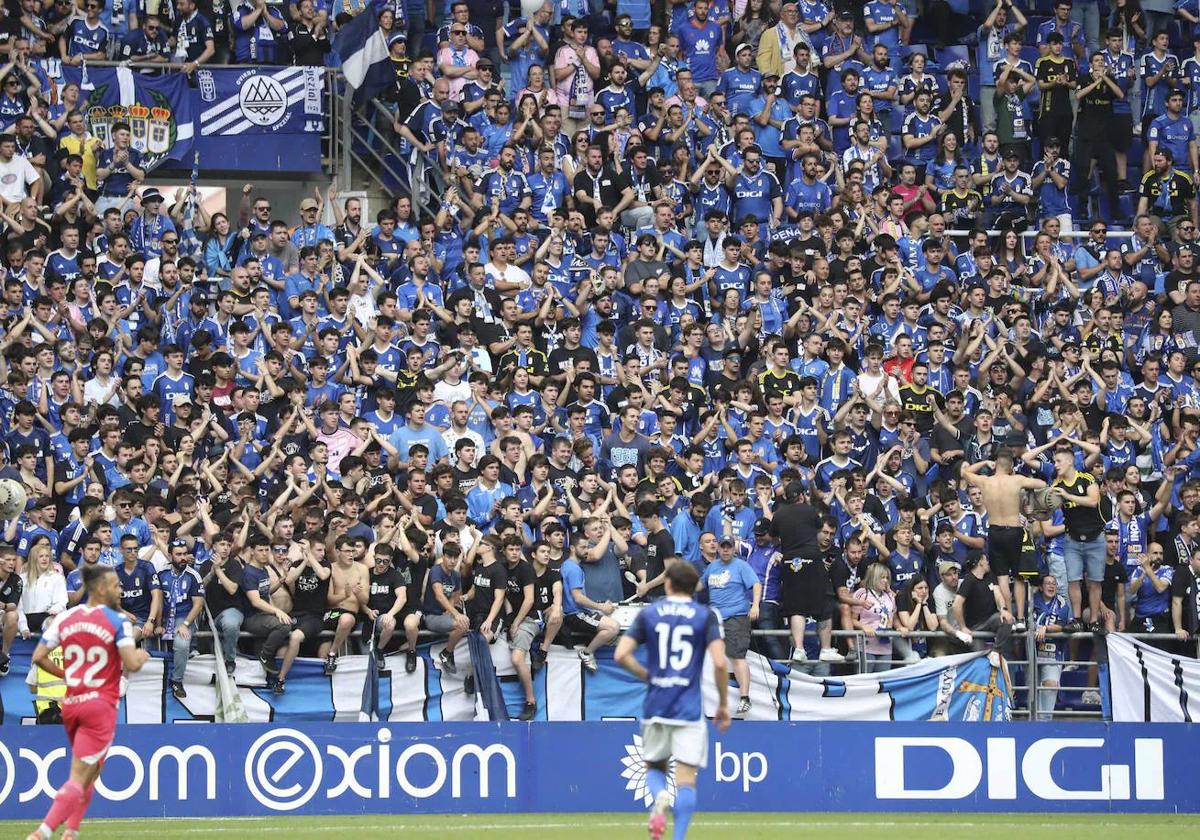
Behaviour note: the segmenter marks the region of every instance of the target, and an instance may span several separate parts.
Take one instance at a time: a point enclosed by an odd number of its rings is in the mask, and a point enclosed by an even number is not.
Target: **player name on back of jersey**
[[[91,633],[106,643],[113,643],[115,639],[112,629],[96,622],[85,620],[65,622],[61,628],[61,632],[64,643],[67,638],[82,633]]]
[[[657,602],[656,608],[659,615],[671,615],[692,618],[697,614],[697,605],[693,602],[678,602],[667,600]]]

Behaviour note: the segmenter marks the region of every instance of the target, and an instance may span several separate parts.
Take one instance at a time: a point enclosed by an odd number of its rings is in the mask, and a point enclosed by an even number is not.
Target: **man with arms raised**
[[[1036,565],[1032,570],[1020,568],[1023,544],[1026,534],[1020,518],[1022,490],[1046,488],[1046,483],[1039,479],[1014,474],[1014,458],[1011,450],[1001,449],[997,453],[994,461],[981,461],[963,465],[962,476],[965,481],[980,488],[988,519],[988,557],[1005,605],[1009,605],[1009,591],[1010,576],[1016,573],[1015,596],[1016,632],[1023,632],[1026,600],[1026,586],[1023,576],[1037,573]],[[993,469],[993,476],[980,475],[979,470],[985,468]],[[1030,553],[1029,557],[1033,559],[1037,556]]]

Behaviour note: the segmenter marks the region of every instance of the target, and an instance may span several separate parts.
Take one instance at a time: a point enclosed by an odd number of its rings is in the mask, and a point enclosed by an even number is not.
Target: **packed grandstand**
[[[1059,677],[1106,631],[1142,632],[1161,647],[1193,656],[1200,617],[1200,286],[1195,185],[1200,94],[1200,6],[1157,0],[999,2],[556,2],[227,3],[28,0],[0,5],[0,195],[3,199],[0,475],[25,485],[27,510],[5,523],[0,565],[4,676],[14,644],[81,599],[80,566],[115,566],[139,642],[170,662],[169,689],[182,700],[189,658],[215,652],[233,674],[238,655],[258,657],[272,693],[284,696],[296,657],[318,657],[331,675],[344,654],[369,652],[381,666],[414,671],[422,640],[446,640],[436,666],[457,673],[468,635],[479,657],[498,636],[524,694],[523,719],[538,714],[531,676],[559,646],[589,671],[627,623],[627,606],[661,597],[668,562],[692,563],[722,621],[744,716],[750,710],[750,650],[804,674],[874,672],[993,644],[1011,660],[1039,659],[1040,711],[1054,710]],[[194,87],[219,64],[354,68],[353,120],[388,149],[408,180],[380,202],[340,196],[336,182],[281,207],[247,184],[219,213],[199,202],[197,184],[164,194],[135,125],[108,118],[101,133],[72,70],[116,62],[149,76],[180,74]],[[1099,703],[1085,661],[1075,708]],[[43,712],[54,695],[30,673]]]

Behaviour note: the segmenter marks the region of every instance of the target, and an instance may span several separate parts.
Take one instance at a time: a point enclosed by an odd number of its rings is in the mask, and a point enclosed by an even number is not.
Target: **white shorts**
[[[670,723],[647,721],[641,722],[642,748],[643,756],[647,762],[663,762],[673,758],[677,761],[700,769],[707,765],[708,747],[708,723],[704,720],[687,723]]]

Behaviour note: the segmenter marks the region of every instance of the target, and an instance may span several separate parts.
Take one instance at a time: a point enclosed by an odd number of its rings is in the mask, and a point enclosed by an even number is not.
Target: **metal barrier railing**
[[[1096,667],[1096,660],[1044,658],[1038,655],[1036,627],[1030,624],[1024,633],[1013,634],[1013,645],[1024,645],[1022,658],[1009,658],[1009,679],[1014,695],[1024,691],[1026,702],[1024,707],[1013,705],[1011,712],[1014,717],[1033,719],[1062,718],[1098,718],[1102,715],[1098,706],[1094,711],[1064,708],[1040,709],[1040,691],[1052,690],[1041,686],[1041,675],[1045,667],[1061,667],[1065,670]],[[853,643],[854,658],[847,657],[846,663],[858,673],[868,673],[865,647],[869,637],[862,630],[831,630],[831,637]],[[966,648],[957,639],[939,631],[910,631],[906,635],[894,630],[876,631],[877,638],[934,641],[952,641],[960,648]],[[1096,642],[1097,634],[1085,631],[1072,633],[1049,633],[1043,638],[1054,641],[1079,641]],[[1173,633],[1127,633],[1141,641],[1180,643]],[[1099,690],[1097,685],[1065,686],[1060,683],[1055,689],[1056,699],[1061,694],[1082,694]],[[783,637],[791,640],[791,630],[758,628],[751,631],[752,638]],[[370,633],[354,630],[348,638],[368,652],[372,641]],[[831,664],[811,660],[801,663],[789,662],[790,667],[807,672],[811,672]],[[213,629],[195,631],[194,638],[216,644],[218,633]],[[995,639],[995,633],[972,631],[971,636],[977,642],[989,642]],[[440,638],[438,634],[421,629],[418,637],[423,641]],[[891,667],[912,664],[908,659],[881,660]],[[1200,636],[1188,640],[1195,648],[1195,656],[1200,660]],[[334,632],[322,631],[317,637],[322,640],[333,639]],[[257,637],[239,631],[239,641],[251,641]],[[1018,682],[1013,675],[1013,669],[1021,669],[1022,679]],[[806,639],[812,631],[806,630]]]

